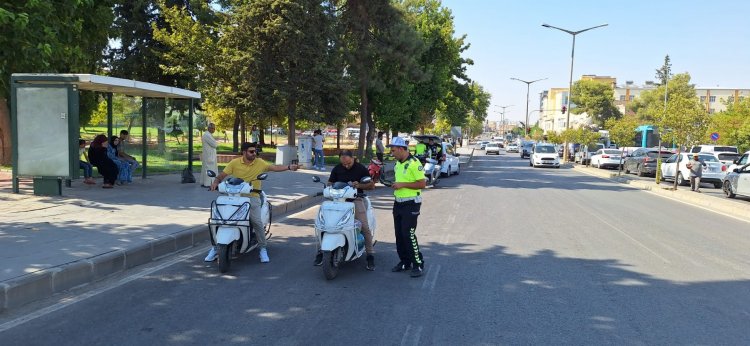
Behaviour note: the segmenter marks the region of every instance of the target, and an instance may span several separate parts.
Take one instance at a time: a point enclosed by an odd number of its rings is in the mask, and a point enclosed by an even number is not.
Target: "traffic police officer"
[[[415,233],[422,200],[421,189],[425,188],[426,184],[423,168],[419,160],[410,154],[406,142],[401,137],[394,137],[389,145],[393,156],[397,161],[394,168],[395,172],[395,181],[391,186],[394,190],[395,200],[393,210],[395,233],[398,254],[400,261],[391,271],[399,272],[411,269],[411,277],[421,277],[424,267],[423,257],[418,244],[417,237]]]

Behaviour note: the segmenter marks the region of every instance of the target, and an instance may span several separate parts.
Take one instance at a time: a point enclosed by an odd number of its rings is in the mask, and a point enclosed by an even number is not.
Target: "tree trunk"
[[[241,139],[241,143],[243,143],[247,142],[246,131],[246,121],[244,116],[242,116],[240,122],[240,129]]]
[[[340,141],[341,143],[340,138],[341,140],[340,134],[342,126],[341,124],[337,124],[336,133],[336,146],[337,150],[341,150]]]
[[[372,114],[373,103],[368,99],[367,126],[368,124],[365,152],[365,159],[371,159],[373,155],[372,150],[373,143],[375,135],[376,126]]]
[[[288,100],[287,108],[288,116],[288,141],[287,146],[296,146],[295,139],[296,131],[295,122],[296,100]]]
[[[12,155],[11,124],[8,103],[6,99],[0,97],[0,164],[9,165],[12,163]]]
[[[360,86],[360,96],[361,100],[360,111],[360,129],[358,141],[357,156],[361,158],[364,157],[365,147],[366,142],[365,139],[365,134],[367,130],[368,115],[367,115],[368,107],[367,82],[363,80]]]
[[[235,110],[235,117],[233,127],[233,152],[239,152],[239,139],[240,117],[240,112],[239,110]]]

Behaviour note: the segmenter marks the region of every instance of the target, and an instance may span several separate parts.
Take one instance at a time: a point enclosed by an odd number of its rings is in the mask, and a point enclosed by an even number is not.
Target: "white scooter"
[[[365,205],[369,229],[374,239],[376,223],[370,200],[365,194],[358,194],[357,189],[344,182],[337,182],[330,186],[324,186],[323,195],[326,200],[320,207],[315,223],[315,233],[323,255],[322,269],[327,280],[331,280],[335,278],[341,265],[345,262],[354,261],[365,254],[365,236],[360,232],[361,226],[359,221],[355,220],[355,203],[347,201],[362,196]],[[369,177],[365,177],[359,181],[365,185],[373,180]],[[314,176],[312,181],[320,183],[319,177]]]
[[[270,239],[271,211],[271,206],[265,193],[261,190],[254,190],[251,183],[239,178],[229,178],[218,184],[218,191],[223,194],[213,201],[211,207],[211,216],[208,222],[210,235],[212,244],[216,247],[219,271],[225,274],[229,269],[231,259],[252,251],[258,247],[256,232],[265,232],[266,239]],[[250,198],[240,195],[246,195],[252,192],[259,193],[261,201],[261,221],[264,226],[262,230],[254,230],[250,221]],[[265,180],[267,176],[266,172],[257,176],[255,180]],[[210,170],[206,173],[210,177],[216,177],[216,173]]]

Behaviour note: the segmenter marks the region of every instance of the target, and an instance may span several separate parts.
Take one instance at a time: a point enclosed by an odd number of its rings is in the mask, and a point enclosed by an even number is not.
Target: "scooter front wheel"
[[[218,264],[220,273],[225,273],[229,270],[230,264],[229,246],[225,244],[217,244]]]
[[[337,276],[339,268],[339,260],[335,254],[339,249],[333,251],[335,252],[329,251],[323,251],[323,263],[322,265],[324,274],[327,280],[332,280]]]

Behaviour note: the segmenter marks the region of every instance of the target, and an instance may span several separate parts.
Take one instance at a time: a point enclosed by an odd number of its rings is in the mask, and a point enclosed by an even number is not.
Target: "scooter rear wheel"
[[[328,251],[323,251],[323,264],[322,264],[324,275],[327,280],[332,280],[337,276],[339,267],[338,259],[334,256],[334,252]]]
[[[217,244],[218,264],[220,273],[225,273],[229,270],[230,264],[229,247],[225,244]]]

